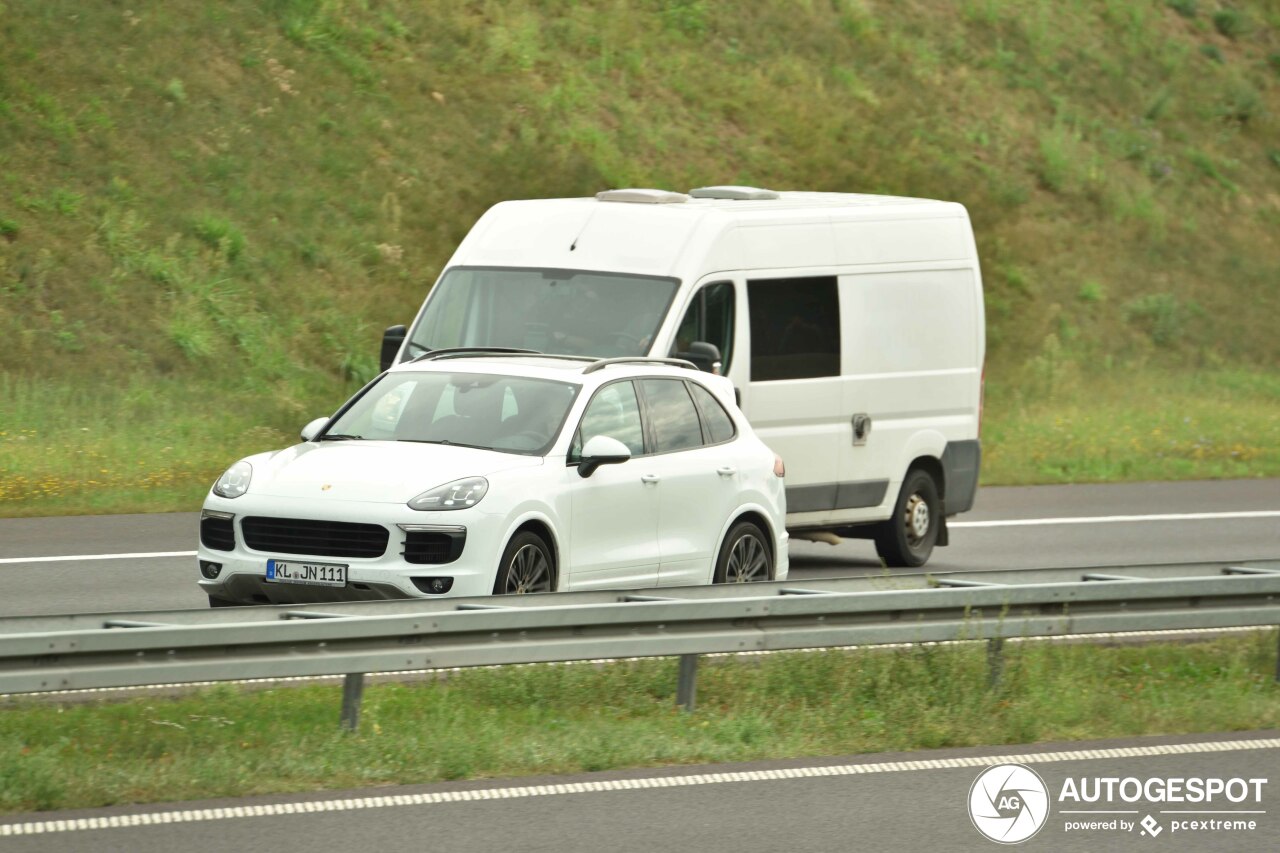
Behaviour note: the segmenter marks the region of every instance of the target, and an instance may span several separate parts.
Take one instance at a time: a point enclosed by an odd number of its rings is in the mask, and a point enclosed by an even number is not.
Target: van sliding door
[[[750,382],[745,404],[748,417],[760,438],[785,460],[788,520],[790,524],[822,523],[837,504],[839,464],[844,451],[839,437],[847,435],[840,383],[841,353],[840,313],[835,275],[750,280],[746,283],[750,322]]]

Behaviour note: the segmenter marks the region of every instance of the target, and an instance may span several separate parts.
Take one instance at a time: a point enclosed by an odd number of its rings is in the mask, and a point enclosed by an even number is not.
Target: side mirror
[[[406,325],[394,325],[385,330],[381,346],[381,370],[385,371],[391,366],[405,339],[407,332]]]
[[[600,465],[617,464],[625,462],[631,458],[631,453],[628,447],[618,440],[607,435],[596,435],[587,441],[583,449],[578,469],[579,475],[584,478],[590,477]]]
[[[718,375],[721,373],[722,361],[721,353],[716,345],[701,341],[691,342],[687,351],[676,353],[676,357],[690,361],[702,371]]]
[[[329,421],[330,417],[321,417],[313,420],[306,425],[302,430],[300,436],[303,442],[311,441]]]

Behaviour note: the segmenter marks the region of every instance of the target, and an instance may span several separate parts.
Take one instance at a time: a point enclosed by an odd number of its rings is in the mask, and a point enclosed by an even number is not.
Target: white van
[[[383,344],[383,367],[444,347],[501,347],[604,357],[674,355],[730,377],[738,391],[741,407],[761,438],[786,461],[787,528],[799,538],[870,537],[887,566],[922,566],[935,545],[947,545],[945,517],[971,508],[977,484],[985,338],[981,276],[968,213],[960,203],[867,195],[771,191],[747,187],[706,187],[686,194],[640,189],[607,191],[590,198],[500,202],[482,216],[454,253],[412,325],[388,328]]]

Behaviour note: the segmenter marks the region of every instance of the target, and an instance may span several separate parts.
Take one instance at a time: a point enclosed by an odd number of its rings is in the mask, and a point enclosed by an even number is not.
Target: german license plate
[[[307,563],[269,559],[267,562],[265,578],[267,582],[334,587],[346,587],[348,579],[348,566],[340,564]]]

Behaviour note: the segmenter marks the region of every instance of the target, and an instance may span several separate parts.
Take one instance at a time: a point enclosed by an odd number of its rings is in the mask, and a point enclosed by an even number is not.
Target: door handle
[[[868,414],[862,413],[854,415],[852,419],[853,445],[858,446],[865,445],[872,426],[872,419]]]
[[[730,466],[725,466],[716,469],[717,474],[722,477],[731,477],[737,473],[737,469]]]
[[[656,475],[652,474],[641,475],[641,482],[648,484],[655,484],[660,481],[660,477]]]

